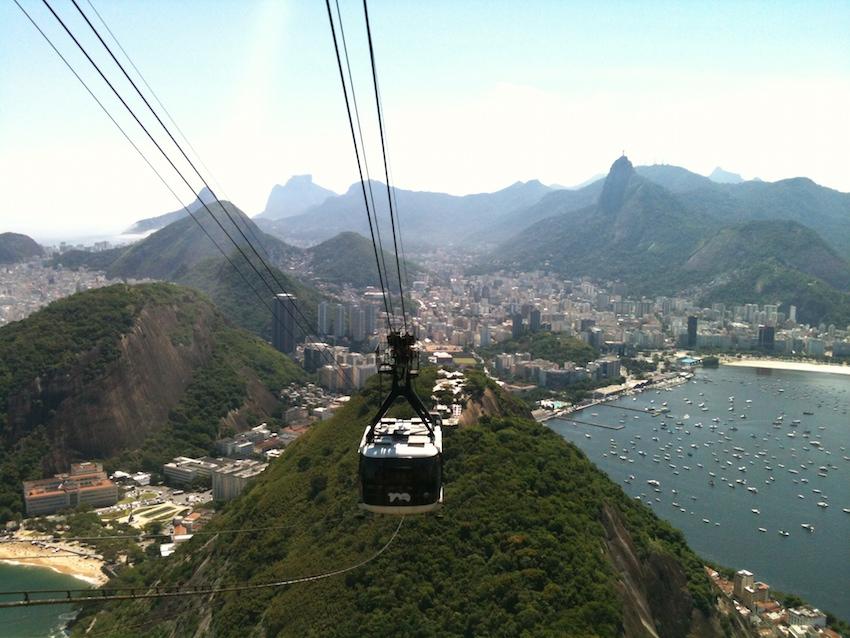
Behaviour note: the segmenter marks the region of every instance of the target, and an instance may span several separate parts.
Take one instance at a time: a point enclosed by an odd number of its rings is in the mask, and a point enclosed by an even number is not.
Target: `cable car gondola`
[[[365,431],[359,447],[359,463],[361,507],[369,511],[386,514],[407,514],[428,512],[437,509],[443,502],[442,473],[442,439],[440,418],[429,413],[413,390],[412,380],[418,373],[418,354],[414,348],[414,335],[392,332],[388,335],[390,359],[382,363],[378,373],[392,374],[392,386],[389,394]],[[388,418],[386,414],[398,397],[404,397],[419,416],[407,419]]]

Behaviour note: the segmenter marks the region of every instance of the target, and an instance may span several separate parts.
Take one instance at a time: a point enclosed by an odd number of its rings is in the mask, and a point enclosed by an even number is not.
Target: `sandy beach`
[[[75,545],[59,543],[51,543],[49,547],[42,547],[34,545],[30,542],[1,542],[0,547],[0,561],[12,564],[48,568],[60,573],[72,576],[95,586],[101,586],[106,583],[108,579],[101,569],[103,562],[97,558],[81,556],[92,551]],[[53,552],[55,548],[59,548],[59,552]]]
[[[738,367],[747,367],[797,371],[829,373],[833,374],[850,375],[850,366],[830,364],[777,360],[773,359],[726,359],[721,361],[722,365]]]

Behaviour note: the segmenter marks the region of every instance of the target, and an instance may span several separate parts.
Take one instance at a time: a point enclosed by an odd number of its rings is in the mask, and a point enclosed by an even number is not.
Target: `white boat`
[[[754,508],[750,510],[752,511],[751,512],[757,515],[760,515],[760,510],[755,508]]]
[[[767,532],[766,528],[761,527],[757,529],[759,530],[758,531],[763,533]]]

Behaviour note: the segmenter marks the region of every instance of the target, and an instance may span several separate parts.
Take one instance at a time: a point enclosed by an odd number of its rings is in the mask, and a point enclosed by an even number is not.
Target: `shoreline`
[[[735,367],[760,368],[790,371],[815,372],[844,375],[850,375],[850,366],[835,364],[790,361],[774,359],[721,359],[720,363],[724,366]]]
[[[61,543],[52,543],[46,547],[36,546],[22,538],[20,542],[11,543],[7,542],[0,543],[0,563],[18,566],[48,569],[55,572],[74,577],[94,587],[100,587],[108,581],[108,577],[103,573],[102,568],[104,561],[79,547]],[[53,549],[60,549],[54,553]]]

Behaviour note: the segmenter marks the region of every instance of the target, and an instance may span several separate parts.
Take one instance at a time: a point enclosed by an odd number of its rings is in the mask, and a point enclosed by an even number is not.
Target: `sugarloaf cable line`
[[[288,294],[282,283],[251,242],[241,227],[231,215],[187,154],[144,95],[91,21],[82,9],[76,0],[70,0],[102,45],[162,128],[183,157],[213,197],[227,217],[242,237],[261,264],[284,294]],[[299,313],[307,325],[310,325],[298,306],[294,304],[295,311]],[[57,16],[64,28],[68,31],[61,19]],[[305,330],[306,334],[310,334],[311,330]],[[42,1],[49,6],[48,0]],[[80,46],[78,41],[74,38],[75,42]]]
[[[144,95],[91,21],[76,0],[70,0],[76,9],[127,80],[133,88],[183,157],[210,193],[221,209],[273,280],[284,294],[288,294],[285,287],[251,242],[241,227],[216,195],[214,191]],[[198,198],[222,230],[236,247],[252,268],[262,279],[272,294],[277,294],[260,274],[239,245],[230,235],[199,196]],[[105,77],[100,69],[73,35],[65,24],[52,8],[47,0],[43,0],[50,10],[110,86],[115,93],[115,88]],[[303,323],[296,321],[307,337],[313,332],[307,327],[309,323],[300,308],[293,304],[293,308],[300,316]],[[333,362],[338,366],[340,373],[345,374],[334,357]],[[189,187],[189,183],[178,170],[178,172]],[[133,113],[137,122],[147,130]],[[331,356],[323,350],[326,358]],[[173,163],[169,160],[173,168],[177,170]],[[158,149],[163,152],[160,146],[156,144]],[[119,99],[127,106],[123,98]],[[250,225],[246,224],[251,231]]]
[[[17,0],[13,0],[27,18],[101,109],[118,129],[132,147],[154,173],[183,209],[197,224],[231,266],[240,276],[245,283],[254,293],[273,317],[275,313],[244,273],[237,267],[235,263],[177,194],[161,174],[135,143],[126,131],[115,119],[109,111],[47,35]],[[281,328],[287,330],[286,325],[278,318]],[[287,309],[291,316],[295,319],[291,312]],[[209,211],[214,220],[214,215]]]
[[[98,97],[94,93],[70,63],[32,17],[17,0],[13,0],[18,7],[44,39],[102,110],[118,129],[129,143],[187,213],[198,225],[204,233],[227,261],[240,276],[246,284],[254,293],[274,318],[275,314],[264,298],[254,286],[242,271],[237,267],[235,263],[176,193],[161,174],[130,137],[123,127],[118,123]],[[278,321],[281,327],[295,338],[294,334],[288,329],[279,316]],[[285,308],[293,320],[298,320],[287,307]],[[207,209],[213,219],[217,222],[215,215]],[[337,363],[334,359],[330,358],[331,363]],[[262,276],[254,269],[262,281]],[[323,352],[327,359],[329,354]],[[228,237],[235,246],[232,238]]]
[[[209,207],[198,195],[181,171],[177,167],[132,109],[99,67],[66,24],[56,12],[47,0],[42,0],[49,10],[96,70],[101,77],[107,84],[119,100],[146,134],[147,136],[165,158],[181,179],[193,193],[222,231],[236,248],[251,268],[273,295],[277,294],[268,282],[263,276],[239,244],[233,238]],[[305,323],[299,323],[297,318],[290,311],[290,316],[299,324],[299,328],[305,331],[306,336],[312,332],[308,329],[305,329]],[[258,257],[260,261],[270,273],[271,270],[254,248],[251,246],[254,252]],[[306,323],[306,319],[296,304],[292,306],[298,312]],[[223,211],[227,214],[227,210],[217,198],[216,200]],[[285,289],[279,282],[277,282],[284,294],[288,294]],[[342,373],[341,366],[332,358],[332,363],[336,364]],[[208,189],[213,196],[215,196],[213,192],[207,184]],[[246,241],[250,245],[250,241],[242,234]],[[235,227],[242,232],[238,225],[234,224]],[[330,357],[326,352],[325,356]],[[228,213],[228,218],[232,220]]]
[[[176,193],[158,170],[145,155],[121,125],[115,119],[98,97],[94,93],[52,41],[30,15],[17,0],[13,0],[18,7],[37,30],[56,54],[71,72],[101,109],[118,129],[126,140],[154,173],[183,209],[199,226],[204,233],[256,295],[265,303],[264,299],[243,273],[235,264],[207,230],[193,214],[188,207]],[[271,312],[271,307],[265,304],[267,309]]]
[[[363,154],[363,162],[374,219],[379,251],[383,268],[384,277],[389,289],[390,285],[389,271],[387,268],[380,227],[377,208],[375,202],[365,143],[363,136],[356,93],[344,29],[344,25],[339,4],[339,0],[335,0],[336,9],[340,32],[340,37],[342,44],[354,111],[355,118],[360,144]],[[393,310],[392,297],[390,293],[389,299],[391,312]]]
[[[380,407],[367,426],[358,449],[360,486],[360,508],[380,514],[400,515],[431,512],[443,504],[442,459],[442,437],[440,420],[429,413],[413,388],[413,379],[419,374],[419,359],[414,336],[408,331],[397,242],[396,226],[392,214],[393,204],[388,182],[387,190],[405,334],[394,330],[387,335],[388,358],[381,362],[378,372],[391,374],[391,386]],[[333,17],[329,0],[325,0],[352,138],[362,180],[357,144],[335,30]],[[404,398],[418,416],[407,420],[387,419],[387,413],[398,398]],[[422,447],[415,464],[410,462],[408,446],[415,438]],[[381,138],[385,172],[388,172],[385,146],[382,132]],[[372,55],[373,80],[376,80],[374,60]],[[382,131],[380,108],[378,104],[379,125]],[[363,187],[364,201],[368,201]],[[373,248],[377,251],[373,236]]]
[[[384,169],[386,181],[386,186],[395,253],[396,266],[398,276],[401,306],[405,329],[407,333],[407,318],[405,308],[404,295],[399,257],[399,252],[397,243],[396,222],[393,212],[393,204],[389,178],[382,112],[378,89],[376,65],[367,4],[367,0],[363,0],[364,15],[367,29],[367,36],[376,104]]]
[[[399,227],[399,243],[401,251],[401,262],[404,275],[405,284],[409,293],[411,284],[408,272],[408,267],[404,245],[404,234],[400,232],[401,226],[397,196],[397,188],[395,185],[392,170],[392,165],[388,156],[387,160],[388,168],[388,183],[392,180],[391,190],[396,217]],[[385,132],[387,139],[387,147],[389,147],[389,137]],[[386,123],[384,120],[384,127],[386,130]],[[411,315],[411,325],[413,322],[413,318]],[[408,299],[410,300],[412,305],[412,299]]]
[[[105,20],[90,0],[85,0],[89,6],[131,66],[149,92],[198,161],[201,166],[215,183],[226,200],[232,201],[228,196],[215,176],[205,163],[199,152],[197,151],[179,125],[175,120],[134,62]],[[260,238],[254,232],[252,227],[248,226],[249,231],[268,257],[268,252]]]
[[[215,594],[278,588],[303,583],[317,581],[351,572],[362,567],[380,557],[394,542],[404,522],[403,516],[388,541],[376,552],[367,558],[349,566],[317,574],[263,583],[247,583],[218,587],[205,587],[162,586],[127,588],[45,590],[31,590],[13,593],[25,597],[22,601],[0,601],[0,609],[36,606],[124,600],[135,600],[157,598],[167,598],[214,595]],[[65,593],[66,597],[42,599],[31,597],[44,593],[60,593]],[[12,595],[12,592],[0,592],[0,596],[5,595]]]
[[[372,220],[369,214],[369,204],[363,179],[363,174],[351,110],[344,75],[330,3],[330,0],[325,0],[330,28],[334,46],[338,69],[344,97],[346,109],[358,170],[363,198],[366,209],[373,249],[379,276],[385,308],[389,317],[389,307],[387,301],[387,289],[384,285],[383,275],[381,273],[381,263],[379,257]],[[388,326],[392,332],[392,329],[388,318]]]
[[[93,5],[92,0],[86,0],[88,4],[115,43],[150,93],[187,145],[197,158],[201,166],[205,169],[212,179],[220,185],[210,169],[207,167],[202,158],[168,110],[120,42],[117,37],[95,6]],[[226,192],[222,194],[227,198]]]
[[[88,4],[110,36],[152,96],[188,147],[193,152],[199,163],[206,171],[219,188],[222,184],[215,177],[205,163],[203,159],[159,97],[123,46],[117,37],[103,17],[93,4],[91,0],[86,0]],[[246,224],[248,231],[266,255],[270,256],[268,250],[258,235],[256,234],[252,225]],[[79,6],[75,1],[75,5],[81,14],[91,26],[91,24],[83,13]],[[232,201],[223,190],[220,188],[225,199]],[[210,195],[216,196],[210,189]],[[201,199],[199,194],[198,199]]]

